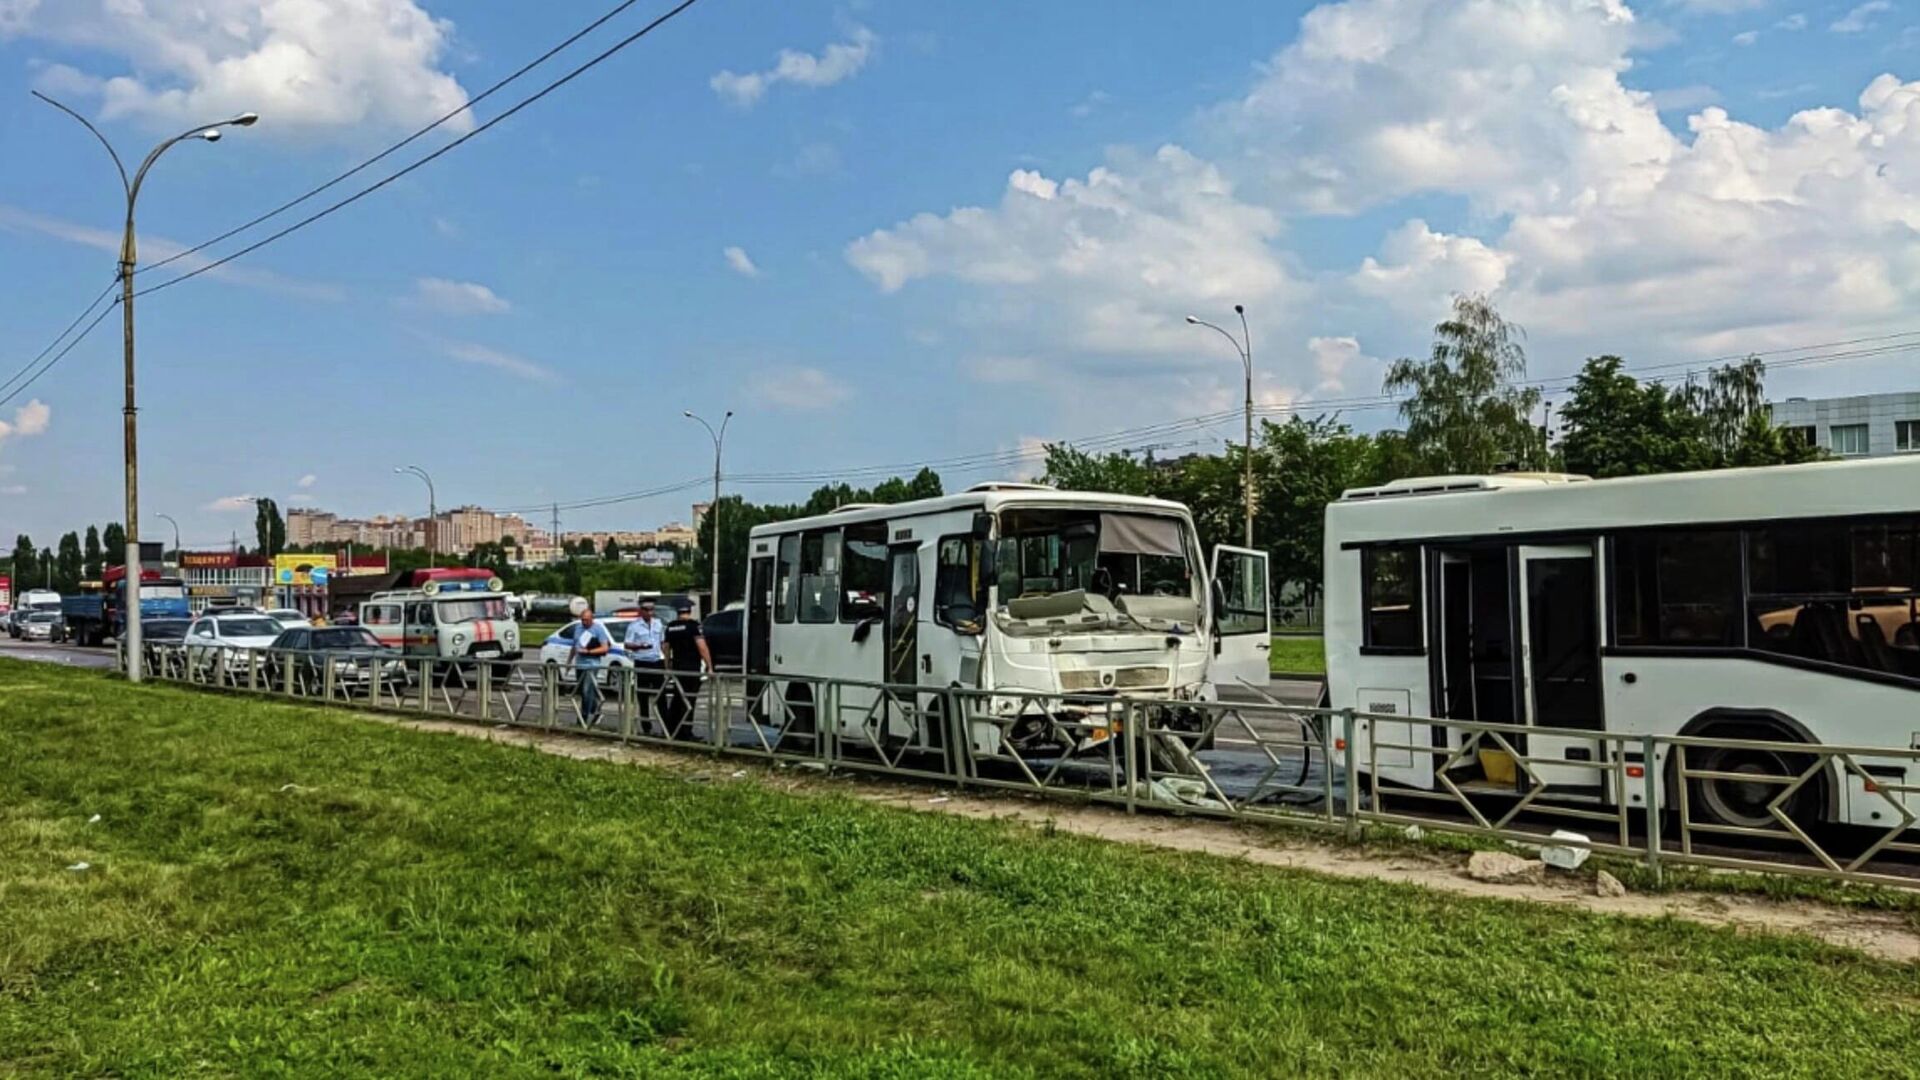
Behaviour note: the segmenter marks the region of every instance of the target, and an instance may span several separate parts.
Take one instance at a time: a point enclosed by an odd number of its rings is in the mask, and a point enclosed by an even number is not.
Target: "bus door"
[[[774,562],[772,556],[754,557],[750,563],[747,594],[746,637],[743,647],[743,665],[747,674],[762,675],[769,673],[769,664],[771,639]]]
[[[885,617],[885,682],[895,686],[913,686],[921,683],[921,663],[919,641],[920,585],[920,543],[895,544],[889,550],[887,609]],[[912,735],[914,719],[903,705],[919,711],[927,702],[916,694],[911,701],[901,696],[890,709],[889,723],[897,735]]]
[[[1215,547],[1212,570],[1214,614],[1213,623],[1213,659],[1208,680],[1216,686],[1244,690],[1248,686],[1264,691],[1270,678],[1271,628],[1268,585],[1269,556],[1267,552],[1222,545]]]
[[[1600,612],[1593,545],[1587,544],[1541,546],[1523,545],[1517,549],[1520,633],[1519,665],[1526,721],[1530,726],[1598,731],[1603,728],[1600,674]],[[1527,753],[1542,781],[1557,787],[1577,788],[1604,785],[1606,774],[1591,768],[1553,765],[1561,761],[1601,762],[1603,750],[1597,739],[1529,734]]]

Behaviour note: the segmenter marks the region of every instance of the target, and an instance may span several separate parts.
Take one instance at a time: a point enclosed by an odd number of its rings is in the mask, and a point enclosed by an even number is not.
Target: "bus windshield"
[[[996,563],[1000,605],[1016,600],[1079,590],[1115,601],[1128,595],[1196,599],[1195,583],[1183,521],[1173,516],[1090,510],[1022,509],[1003,513]]]

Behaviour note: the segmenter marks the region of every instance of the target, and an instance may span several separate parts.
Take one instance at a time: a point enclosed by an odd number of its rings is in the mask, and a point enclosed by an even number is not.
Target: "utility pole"
[[[428,545],[430,554],[429,565],[433,565],[436,561],[435,556],[440,553],[441,539],[437,519],[437,508],[435,491],[432,479],[426,471],[417,465],[410,464],[402,467],[395,467],[393,471],[397,474],[412,474],[423,480],[429,493],[429,512],[426,528],[431,536]]]
[[[1237,339],[1227,330],[1191,315],[1186,316],[1186,322],[1191,325],[1204,326],[1217,332],[1227,339],[1243,361],[1245,381],[1244,408],[1244,458],[1243,475],[1244,497],[1244,545],[1249,548],[1254,547],[1254,506],[1255,496],[1253,474],[1253,373],[1250,346],[1250,333],[1244,311],[1244,305],[1236,304],[1234,309],[1242,324],[1242,336]]]
[[[35,90],[33,95],[72,117],[92,133],[110,155],[122,180],[127,205],[119,263],[119,278],[122,290],[124,353],[124,390],[123,429],[126,517],[123,559],[126,621],[124,640],[128,679],[135,684],[143,680],[143,659],[140,608],[141,567],[138,522],[137,418],[135,368],[134,278],[137,259],[135,211],[138,196],[148,171],[163,153],[180,142],[196,139],[212,143],[220,140],[222,127],[249,127],[259,120],[251,111],[227,120],[197,127],[154,146],[131,179],[114,149],[97,128],[76,111]]]
[[[709,616],[720,609],[721,558],[720,553],[720,498],[722,474],[722,450],[727,427],[734,413],[727,410],[718,431],[704,419],[689,411],[684,411],[683,415],[698,422],[707,429],[713,441],[715,449],[713,498],[708,512],[711,538],[710,555],[712,580]]]

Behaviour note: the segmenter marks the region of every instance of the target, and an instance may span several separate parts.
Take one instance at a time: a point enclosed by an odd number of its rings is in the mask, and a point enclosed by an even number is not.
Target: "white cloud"
[[[50,427],[51,407],[36,398],[30,400],[16,409],[11,421],[0,421],[0,444],[15,438],[27,438],[44,434]]]
[[[1012,172],[997,207],[962,207],[944,215],[924,214],[856,240],[846,248],[846,258],[885,292],[895,292],[917,280],[943,276],[986,289],[996,298],[1001,324],[1040,322],[1062,328],[1070,347],[1106,352],[1191,353],[1194,337],[1182,318],[1188,311],[1220,311],[1236,303],[1278,305],[1295,287],[1269,245],[1281,231],[1276,214],[1240,200],[1220,170],[1177,146],[1165,146],[1148,159],[1121,156],[1081,178],[1055,180],[1025,169]]]
[[[1668,4],[1694,14],[1727,14],[1764,7],[1769,0],[1667,0]]]
[[[444,345],[442,351],[445,356],[459,362],[492,369],[531,381],[556,382],[559,378],[558,374],[549,368],[514,354],[470,342],[455,342]]]
[[[1776,29],[1792,32],[1804,30],[1808,24],[1808,19],[1806,15],[1800,13],[1796,13],[1779,20],[1775,25]]]
[[[251,511],[255,510],[255,502],[256,496],[249,494],[239,494],[217,498],[203,505],[202,509],[209,512],[226,512]]]
[[[1859,4],[1829,26],[1831,32],[1848,34],[1865,32],[1874,22],[1873,16],[1893,10],[1893,4],[1888,0],[1867,0],[1867,2]]]
[[[1356,383],[1354,389],[1372,391],[1379,378],[1380,362],[1364,353],[1358,340],[1351,336],[1309,338],[1307,350],[1317,377],[1316,392],[1337,393],[1345,390],[1360,376],[1375,385]]]
[[[68,222],[0,203],[0,230],[12,232],[32,232],[102,252],[119,253],[122,238],[121,232]],[[204,277],[301,299],[335,302],[346,299],[346,291],[337,285],[301,280],[252,266],[229,264],[207,272]],[[139,254],[147,266],[185,251],[188,245],[142,232],[139,238]],[[194,255],[182,259],[155,273],[169,277],[205,266],[212,260],[208,256]]]
[[[854,76],[866,65],[878,43],[878,39],[868,28],[856,26],[851,33],[851,40],[828,45],[818,56],[789,49],[780,51],[773,67],[764,71],[738,74],[726,69],[711,77],[710,86],[721,98],[738,107],[747,108],[757,103],[772,86],[782,83],[815,88],[831,86]]]
[[[1019,384],[1039,381],[1041,362],[1032,357],[999,355],[987,355],[974,358],[965,363],[964,370],[969,377],[979,382],[993,384]]]
[[[1095,89],[1087,97],[1069,109],[1069,113],[1073,118],[1084,119],[1113,101],[1112,95],[1102,90]]]
[[[308,473],[299,478],[296,486],[301,489],[310,489],[316,484],[318,478],[316,474]]]
[[[761,271],[742,247],[736,246],[728,246],[723,251],[723,255],[729,268],[739,275],[750,278],[760,277]]]
[[[1735,45],[1743,47],[1750,47],[1758,42],[1760,35],[1758,31],[1748,30],[1734,35],[1731,40]]]
[[[412,303],[420,307],[451,314],[502,314],[511,310],[511,304],[487,286],[478,283],[457,281],[434,277],[416,279]]]
[[[0,486],[0,495],[9,496],[19,496],[27,494],[29,490],[25,485],[13,484],[12,485]]]
[[[762,404],[775,408],[793,411],[813,411],[829,409],[842,403],[852,396],[851,388],[833,376],[814,367],[791,367],[761,372],[754,380],[753,393]]]
[[[122,58],[128,71],[111,75],[55,63],[42,68],[42,86],[94,96],[104,119],[130,118],[171,130],[250,110],[262,115],[258,134],[305,137],[318,130],[363,132],[366,127],[411,128],[465,105],[468,95],[441,64],[452,37],[452,23],[431,17],[415,0],[200,0],[190,3],[129,0],[61,0],[45,3],[0,0],[0,38],[26,35],[70,48]],[[457,131],[472,128],[471,114],[463,114],[447,125]]]

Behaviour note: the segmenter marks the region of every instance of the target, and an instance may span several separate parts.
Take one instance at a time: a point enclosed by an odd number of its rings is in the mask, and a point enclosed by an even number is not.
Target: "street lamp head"
[[[1244,305],[1235,303],[1234,310],[1238,315],[1244,315]]]
[[[728,410],[725,414],[725,418],[731,418],[734,414],[733,410]]]
[[[693,413],[689,410],[683,410],[683,417],[688,418],[693,418]]]
[[[218,129],[209,129],[200,133],[197,137],[211,143],[220,141],[222,134]]]
[[[1185,317],[1185,322],[1190,325],[1197,325],[1199,321],[1196,316],[1190,314]]]
[[[234,126],[247,127],[252,126],[259,121],[258,113],[248,112],[240,115],[228,122]]]

